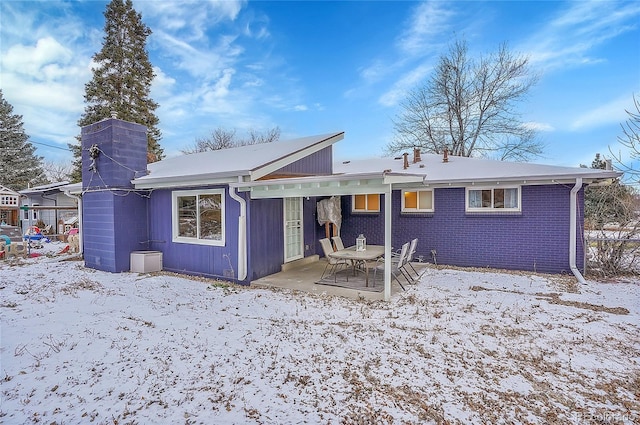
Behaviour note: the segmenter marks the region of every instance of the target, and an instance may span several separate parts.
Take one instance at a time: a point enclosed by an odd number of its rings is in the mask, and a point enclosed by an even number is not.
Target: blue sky
[[[590,1],[561,2],[555,1],[429,2],[385,1],[134,1],[133,5],[153,32],[146,45],[157,75],[152,88],[152,97],[161,105],[157,112],[163,137],[161,145],[170,157],[218,127],[236,130],[240,136],[250,129],[262,131],[278,126],[284,139],[343,130],[346,138],[336,145],[336,159],[381,156],[393,135],[392,120],[406,91],[427,80],[438,58],[456,37],[467,40],[471,56],[493,52],[505,41],[513,52],[530,56],[532,68],[541,78],[521,107],[522,120],[538,127],[546,152],[535,162],[574,166],[590,164],[597,152],[619,151],[620,124],[628,119],[625,109],[633,110],[633,95],[640,96],[640,2]],[[102,47],[105,1],[3,1],[0,5],[0,82],[5,98],[23,118],[24,126],[40,155],[53,162],[71,161],[71,154],[63,149],[79,134],[77,122],[83,111],[84,84],[91,79],[91,56]]]

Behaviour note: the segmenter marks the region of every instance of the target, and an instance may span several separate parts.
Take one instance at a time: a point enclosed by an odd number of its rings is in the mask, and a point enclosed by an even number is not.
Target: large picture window
[[[352,195],[352,212],[380,212],[380,199],[379,194],[360,194],[358,195]]]
[[[434,212],[433,199],[433,190],[409,190],[403,191],[402,202],[402,212]]]
[[[467,188],[467,211],[520,211],[520,187],[509,187],[507,188]]]
[[[173,206],[172,224],[173,242],[201,244],[223,246],[225,233],[224,218],[224,189],[203,191],[183,191],[173,192],[172,202]]]

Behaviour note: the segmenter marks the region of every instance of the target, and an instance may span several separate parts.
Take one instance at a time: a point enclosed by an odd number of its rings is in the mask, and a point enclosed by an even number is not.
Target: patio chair
[[[402,289],[406,290],[399,278],[402,277],[409,283],[413,283],[413,279],[406,269],[410,243],[406,242],[402,247],[398,256],[392,256],[391,261],[391,277],[396,280]],[[384,264],[385,260],[382,256],[377,262],[374,268],[374,273],[373,286],[375,286],[377,271],[380,270],[384,270]]]
[[[329,274],[334,274],[334,282],[337,282],[337,274],[341,268],[349,268],[350,263],[345,260],[333,258],[329,254],[334,253],[333,248],[329,239],[328,238],[324,238],[319,241],[322,247],[327,263],[321,277],[321,281],[323,279],[326,273],[328,268],[331,266]],[[348,280],[348,273],[347,275],[347,282]]]
[[[345,247],[342,240],[340,236],[335,236],[331,238],[335,247],[335,249],[336,251],[345,249]]]
[[[413,266],[412,264],[413,256],[415,255],[417,246],[418,238],[415,238],[411,240],[409,250],[407,254],[406,263],[407,266],[412,270],[415,275],[416,276],[411,276],[415,284],[421,275]],[[408,268],[407,271],[409,271]]]

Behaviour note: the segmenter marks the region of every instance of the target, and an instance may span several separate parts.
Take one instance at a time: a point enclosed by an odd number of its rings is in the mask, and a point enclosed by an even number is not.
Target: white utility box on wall
[[[130,272],[144,273],[153,272],[162,270],[162,251],[133,251],[130,255]]]

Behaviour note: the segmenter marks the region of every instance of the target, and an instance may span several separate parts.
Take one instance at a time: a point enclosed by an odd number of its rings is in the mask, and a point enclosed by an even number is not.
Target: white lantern
[[[365,251],[366,249],[366,239],[363,234],[360,234],[356,239],[356,251]]]

